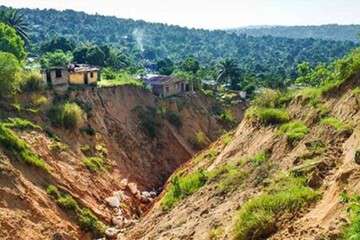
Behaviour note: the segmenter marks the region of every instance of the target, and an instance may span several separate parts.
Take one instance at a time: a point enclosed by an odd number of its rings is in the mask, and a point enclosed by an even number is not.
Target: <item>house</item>
[[[55,88],[62,88],[67,89],[69,85],[96,85],[98,80],[100,79],[100,70],[99,68],[83,64],[71,64],[66,67],[53,67],[46,69],[42,71],[44,81],[46,82],[48,86],[51,86]]]
[[[190,91],[193,91],[191,84],[187,83],[187,81],[173,76],[168,76],[158,75],[160,76],[155,76],[145,79],[145,83],[149,86],[150,86],[154,94],[161,97],[166,97]]]

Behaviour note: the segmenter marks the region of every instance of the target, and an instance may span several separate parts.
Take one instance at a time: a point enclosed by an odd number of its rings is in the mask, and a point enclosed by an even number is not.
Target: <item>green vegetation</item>
[[[54,199],[59,206],[70,213],[74,214],[81,228],[85,231],[92,232],[96,236],[103,236],[105,231],[106,226],[100,221],[98,219],[89,209],[85,208],[81,208],[75,199],[69,194],[64,193],[60,193],[57,187],[53,185],[49,185],[47,189],[47,193]]]
[[[41,169],[47,172],[49,169],[47,165],[44,160],[40,158],[37,154],[33,153],[32,151],[26,142],[17,136],[16,133],[9,129],[4,123],[0,123],[0,144],[8,151],[14,156],[18,159],[21,160],[30,165]]]
[[[84,159],[83,162],[88,169],[93,172],[96,172],[104,169],[104,165],[105,165],[103,158],[99,157],[88,157]]]
[[[178,202],[188,196],[199,190],[206,183],[208,178],[205,172],[200,170],[193,173],[183,176],[176,176],[172,179],[164,196],[161,201],[161,205],[163,210],[167,211],[172,209],[176,204]]]
[[[343,231],[343,235],[342,239],[347,240],[359,239],[360,237],[360,197],[359,195],[349,196],[346,192],[342,193],[342,202],[347,204],[349,207],[348,206],[348,211],[350,218],[350,223],[345,227]]]
[[[49,110],[48,115],[52,124],[59,127],[63,127],[67,129],[75,129],[79,128],[83,125],[85,120],[84,117],[85,116],[84,112],[80,107],[80,106],[75,103],[66,103],[64,104],[59,104],[55,105]]]
[[[140,122],[140,126],[142,129],[146,134],[148,136],[151,138],[155,138],[158,134],[159,129],[161,126],[160,117],[159,117],[156,109],[151,107],[144,108],[142,107],[137,107],[133,110],[137,113],[137,116]]]
[[[194,138],[190,140],[190,141],[194,147],[194,148],[199,149],[201,149],[205,147],[207,143],[207,137],[205,133],[201,131],[197,131],[199,132],[196,132]]]
[[[15,128],[20,130],[24,130],[28,129],[33,130],[41,130],[43,129],[39,126],[35,124],[28,120],[20,118],[8,118],[6,122],[3,125],[6,127],[11,128]]]
[[[224,234],[224,229],[220,227],[217,227],[213,228],[210,230],[209,237],[210,240],[220,240],[222,235]]]
[[[30,92],[39,91],[43,89],[44,87],[44,85],[42,77],[40,73],[41,72],[33,71],[26,71],[21,75],[23,75],[22,78],[21,85],[20,87],[23,92]]]
[[[277,220],[281,215],[281,213],[290,212],[290,213],[317,199],[318,193],[305,185],[305,179],[300,177],[284,176],[274,183],[262,194],[251,199],[244,204],[236,215],[235,219],[234,234],[235,239],[241,240],[244,239],[255,239],[268,237],[272,232]]]
[[[352,129],[351,126],[348,125],[344,123],[338,119],[334,117],[329,117],[322,119],[320,123],[323,125],[329,126],[333,128],[337,131],[340,132],[344,131],[348,131]]]
[[[248,174],[240,169],[239,164],[224,164],[224,165],[216,167],[214,170],[208,173],[209,179],[211,181],[216,181],[217,183],[217,189],[222,193],[226,193],[231,192],[237,189],[244,181],[248,175]]]
[[[220,114],[220,118],[221,122],[230,127],[234,126],[236,122],[236,120],[232,111],[227,109],[225,110]]]
[[[255,167],[257,167],[261,165],[265,162],[270,158],[270,155],[268,151],[261,151],[254,156],[249,158],[248,161]]]
[[[16,90],[18,90],[20,79],[21,72],[21,68],[20,64],[14,55],[10,53],[0,52],[0,98],[7,97],[10,95],[14,94]]]
[[[290,143],[293,143],[300,140],[304,138],[307,133],[308,135],[309,130],[308,128],[303,122],[299,121],[291,121],[291,122],[284,124],[279,128],[279,134],[284,135],[285,135]]]
[[[48,52],[41,57],[40,62],[42,68],[61,67],[66,67],[72,60],[72,56],[70,52],[64,53],[63,51],[59,50],[58,50],[54,52]]]
[[[105,68],[102,73],[102,79],[99,83],[98,81],[98,86],[103,87],[119,86],[124,85],[130,85],[138,87],[143,87],[144,85],[143,81],[136,79],[128,73],[124,71],[116,71],[109,68]]]
[[[250,107],[246,112],[246,117],[250,118],[251,119],[255,119],[265,124],[279,124],[288,122],[290,119],[289,115],[286,110],[282,109],[272,108],[268,108]]]
[[[0,50],[1,52],[5,52],[13,54],[19,61],[23,61],[25,59],[26,55],[26,54],[24,46],[24,41],[17,34],[15,29],[6,24],[0,22]]]
[[[172,111],[167,111],[165,117],[166,115],[166,118],[169,122],[171,124],[175,127],[179,129],[182,127],[182,123],[179,113]]]

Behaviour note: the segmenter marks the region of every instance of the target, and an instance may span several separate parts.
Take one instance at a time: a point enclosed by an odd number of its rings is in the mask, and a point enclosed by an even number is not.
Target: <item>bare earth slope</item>
[[[17,99],[23,110],[14,110],[10,104],[3,103],[1,118],[18,117],[30,120],[44,129],[12,129],[16,136],[28,145],[30,150],[44,160],[49,170],[48,172],[25,163],[15,156],[8,146],[0,144],[0,239],[93,239],[96,235],[79,224],[80,219],[78,215],[88,208],[100,221],[109,226],[114,225],[114,214],[122,211],[122,218],[116,224],[123,225],[142,215],[149,206],[151,199],[142,199],[140,192],[156,190],[162,186],[172,172],[198,151],[193,145],[191,140],[199,130],[204,133],[208,145],[223,133],[224,127],[212,112],[215,102],[204,96],[195,94],[163,100],[158,99],[149,92],[136,87],[124,86],[124,87],[84,89],[73,91],[66,97],[66,101],[75,101],[87,108],[87,127],[91,127],[96,134],[88,134],[84,131],[50,127],[46,113],[55,99],[51,92],[45,93],[50,101],[37,112],[25,110],[30,96],[21,96]],[[139,108],[160,108],[177,112],[183,125],[178,129],[164,118],[158,117],[159,125],[156,136],[152,138],[145,134],[136,111]],[[56,186],[62,196],[69,196],[76,201],[77,208],[63,208],[60,202],[47,194],[48,185]],[[91,156],[98,152],[105,156],[105,169],[95,172],[87,168],[83,161],[87,156]],[[114,208],[110,207],[107,198],[119,191],[122,199],[121,205]],[[239,120],[242,116],[243,106],[239,106],[234,113]]]
[[[346,204],[342,203],[340,195],[344,192],[351,194],[360,194],[360,169],[354,159],[355,153],[360,147],[359,137],[360,131],[360,96],[353,89],[360,85],[360,74],[357,74],[323,96],[317,106],[312,105],[307,97],[300,94],[294,97],[286,108],[292,119],[303,121],[308,126],[309,131],[304,138],[297,142],[290,143],[286,136],[280,135],[276,125],[265,125],[248,118],[244,119],[233,134],[230,141],[228,136],[222,138],[176,172],[174,176],[185,176],[190,173],[196,172],[200,169],[210,173],[206,184],[197,191],[181,200],[169,211],[163,210],[161,197],[167,194],[170,188],[170,183],[153,208],[142,219],[138,224],[125,234],[119,235],[118,239],[167,239],[194,239],[198,240],[215,239],[339,239],[343,227],[347,222]],[[280,175],[290,173],[305,176],[307,185],[319,195],[316,200],[299,208],[295,211],[279,210],[275,215],[275,221],[259,233],[253,230],[254,238],[240,237],[235,237],[234,228],[236,217],[246,202],[260,196],[275,180]],[[327,109],[326,116],[336,118],[344,127],[337,129],[321,122],[323,109]],[[217,169],[222,168],[226,164],[234,165],[233,175],[229,174],[212,179],[211,174]],[[255,156],[265,151],[268,155],[264,160],[256,160]],[[232,189],[224,189],[224,184]],[[237,175],[241,171],[243,175]]]

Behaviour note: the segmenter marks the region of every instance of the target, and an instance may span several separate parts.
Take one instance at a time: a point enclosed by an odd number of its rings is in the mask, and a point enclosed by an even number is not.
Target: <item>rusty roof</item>
[[[146,79],[145,82],[152,85],[164,85],[164,84],[180,82],[184,81],[186,80],[180,79],[174,76],[170,76],[160,75],[161,76],[156,76]]]

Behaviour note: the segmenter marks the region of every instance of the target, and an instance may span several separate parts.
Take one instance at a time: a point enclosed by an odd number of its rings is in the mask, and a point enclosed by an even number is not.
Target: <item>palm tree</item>
[[[218,73],[217,82],[222,83],[230,83],[231,87],[232,88],[236,88],[236,84],[237,86],[239,79],[240,81],[240,69],[238,65],[234,59],[226,59],[219,62],[219,71]]]
[[[24,14],[17,10],[12,8],[8,8],[0,11],[0,22],[4,23],[14,28],[19,36],[23,39],[25,43],[29,43],[30,38],[29,37],[28,32],[30,31],[29,24],[25,21]]]

